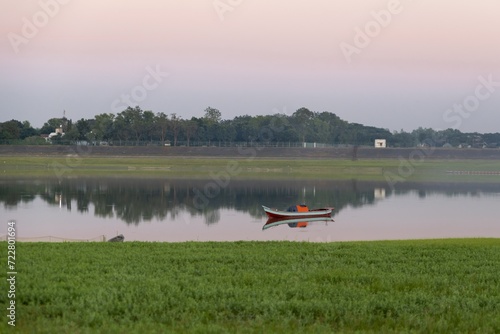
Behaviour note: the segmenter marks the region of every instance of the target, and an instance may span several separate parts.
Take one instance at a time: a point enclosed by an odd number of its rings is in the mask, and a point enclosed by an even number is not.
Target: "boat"
[[[329,217],[314,217],[312,218],[269,218],[265,224],[262,229],[265,230],[277,226],[286,224],[291,228],[303,228],[307,227],[311,223],[322,222],[326,223],[335,221]]]
[[[308,206],[301,204],[303,205],[295,205],[290,207],[285,211],[270,208],[263,205],[262,206],[264,210],[269,218],[305,218],[326,217],[330,217],[333,210],[333,208],[325,208],[309,210]]]
[[[124,241],[124,237],[123,234],[119,234],[121,235],[118,235],[108,240],[108,242],[122,242]]]

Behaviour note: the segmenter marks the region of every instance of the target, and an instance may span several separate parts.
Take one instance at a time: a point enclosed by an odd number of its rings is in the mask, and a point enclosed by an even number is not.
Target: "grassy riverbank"
[[[200,243],[18,243],[16,251],[17,284],[16,289],[16,328],[22,332],[55,333],[91,333],[236,332],[353,332],[358,331],[381,332],[475,332],[492,333],[500,331],[500,279],[497,271],[500,266],[500,241],[496,239],[462,239],[448,240],[324,243],[266,242]],[[6,333],[7,321],[5,316],[0,327]],[[0,245],[5,255],[8,244],[3,241]]]
[[[413,162],[395,159],[368,159],[355,161],[344,159],[308,159],[304,160],[284,158],[197,158],[143,157],[80,157],[75,155],[63,157],[59,156],[43,157],[17,156],[1,156],[0,161],[0,173],[2,177],[107,177],[119,176],[134,177],[153,177],[194,178],[205,179],[224,174],[236,179],[249,179],[253,178],[266,179],[309,179],[307,178],[337,180],[352,179],[380,181],[394,180],[398,182],[406,181],[491,182],[500,182],[500,175],[449,175],[446,171],[500,171],[500,160],[425,160],[421,162]]]

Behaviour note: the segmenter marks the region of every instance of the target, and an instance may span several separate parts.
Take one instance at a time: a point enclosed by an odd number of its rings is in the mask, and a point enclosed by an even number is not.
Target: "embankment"
[[[361,147],[355,149],[351,147],[337,148],[310,148],[242,147],[170,147],[148,146],[61,146],[54,145],[40,146],[0,145],[0,155],[6,156],[11,155],[44,156],[62,156],[70,154],[110,157],[116,156],[179,157],[202,157],[207,158],[250,157],[298,159],[390,159],[406,158],[417,159],[421,157],[427,159],[500,159],[500,149],[489,149],[419,148],[383,148]]]

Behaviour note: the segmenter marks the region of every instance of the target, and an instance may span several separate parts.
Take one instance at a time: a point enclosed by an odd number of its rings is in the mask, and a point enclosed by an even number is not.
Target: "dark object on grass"
[[[108,242],[122,242],[124,241],[124,237],[123,234],[121,234],[108,240]]]

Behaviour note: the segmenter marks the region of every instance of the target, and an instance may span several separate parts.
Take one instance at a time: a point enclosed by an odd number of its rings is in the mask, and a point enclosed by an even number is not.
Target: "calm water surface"
[[[215,187],[212,181],[101,179],[69,179],[59,182],[55,180],[32,180],[0,181],[0,212],[4,221],[17,220],[18,240],[58,241],[71,239],[82,240],[105,240],[122,233],[127,241],[192,241],[281,240],[320,241],[373,240],[468,237],[500,237],[500,184],[405,184],[391,190],[386,183],[347,181],[232,181],[225,187]],[[284,224],[264,229],[267,219],[260,205],[283,209],[295,203],[307,203],[311,208],[335,206],[334,221],[302,222],[298,224]]]

